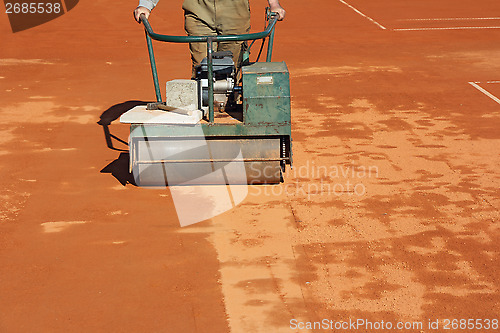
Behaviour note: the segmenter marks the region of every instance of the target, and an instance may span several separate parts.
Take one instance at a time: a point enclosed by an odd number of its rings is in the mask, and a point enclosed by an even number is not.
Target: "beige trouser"
[[[196,35],[200,35],[204,36],[211,35],[228,35],[243,34],[249,32],[250,28],[250,10],[248,0],[185,0],[183,6],[185,13],[185,29],[187,34],[191,36]],[[220,42],[216,47],[215,51],[231,51],[233,54],[233,60],[238,67],[241,59],[242,48],[246,46],[246,42]],[[190,49],[194,72],[194,68],[200,64],[202,60],[207,54],[207,43],[190,43]]]

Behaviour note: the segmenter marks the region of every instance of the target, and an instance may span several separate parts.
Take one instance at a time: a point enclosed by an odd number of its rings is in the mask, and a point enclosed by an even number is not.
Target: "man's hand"
[[[270,11],[272,12],[276,12],[278,15],[278,20],[282,20],[285,18],[286,12],[281,6],[279,2],[279,0],[268,0],[269,5],[270,7]]]
[[[140,6],[134,10],[134,14],[135,20],[139,23],[141,23],[140,16],[142,14],[143,14],[147,17],[145,18],[148,19],[151,12],[150,10],[144,7]]]

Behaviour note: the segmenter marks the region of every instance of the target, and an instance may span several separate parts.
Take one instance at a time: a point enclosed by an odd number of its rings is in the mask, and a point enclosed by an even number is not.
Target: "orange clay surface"
[[[454,1],[338,0],[282,1],[288,17],[277,26],[274,60],[287,62],[291,75],[294,170],[288,170],[282,185],[250,187],[248,196],[238,207],[208,220],[181,229],[169,189],[144,189],[128,183],[126,146],[113,138],[113,151],[106,143],[104,130],[127,142],[129,128],[116,118],[130,106],[155,99],[143,30],[131,17],[137,1],[81,1],[73,10],[55,20],[22,32],[12,34],[5,13],[0,18],[0,307],[0,332],[309,332],[306,323],[326,319],[335,321],[422,322],[423,326],[398,332],[466,332],[466,329],[444,330],[444,319],[499,319],[500,104],[492,97],[500,97],[500,15],[498,0]],[[187,46],[154,43],[161,82],[191,76]],[[156,32],[183,34],[181,1],[162,1],[150,19]],[[264,0],[252,0],[253,29],[262,29]],[[389,332],[361,327],[323,331],[350,332]],[[439,320],[439,329],[430,329],[427,322]],[[487,95],[468,82],[476,82],[492,96]],[[454,20],[418,20],[414,19],[461,18]],[[376,22],[356,13],[350,5]]]

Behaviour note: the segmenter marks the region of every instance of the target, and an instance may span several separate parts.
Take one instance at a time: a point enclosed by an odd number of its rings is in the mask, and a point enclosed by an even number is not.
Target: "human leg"
[[[214,27],[211,26],[197,17],[195,14],[189,12],[185,12],[185,31],[189,36],[193,36],[197,35],[204,36],[216,35],[217,33]],[[206,43],[190,43],[189,45],[191,56],[192,61],[193,75],[195,74],[195,69],[207,55],[207,47]]]
[[[215,25],[218,34],[227,35],[244,34],[250,32],[250,9],[248,0],[217,0],[216,5],[216,14]],[[231,51],[233,55],[233,59],[238,68],[241,64],[242,54],[246,47],[246,42],[220,42],[218,45],[218,51]]]

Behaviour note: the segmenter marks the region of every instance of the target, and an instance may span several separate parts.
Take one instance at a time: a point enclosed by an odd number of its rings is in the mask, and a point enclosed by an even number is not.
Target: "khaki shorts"
[[[248,0],[185,0],[183,6],[185,13],[185,30],[188,35],[231,35],[248,33],[250,30],[250,9]],[[219,42],[215,49],[217,51],[231,51],[233,54],[233,59],[236,65],[241,62],[242,50],[247,44],[244,42]],[[207,54],[207,47],[206,43],[190,43],[190,49],[193,68],[200,64],[202,60]]]

